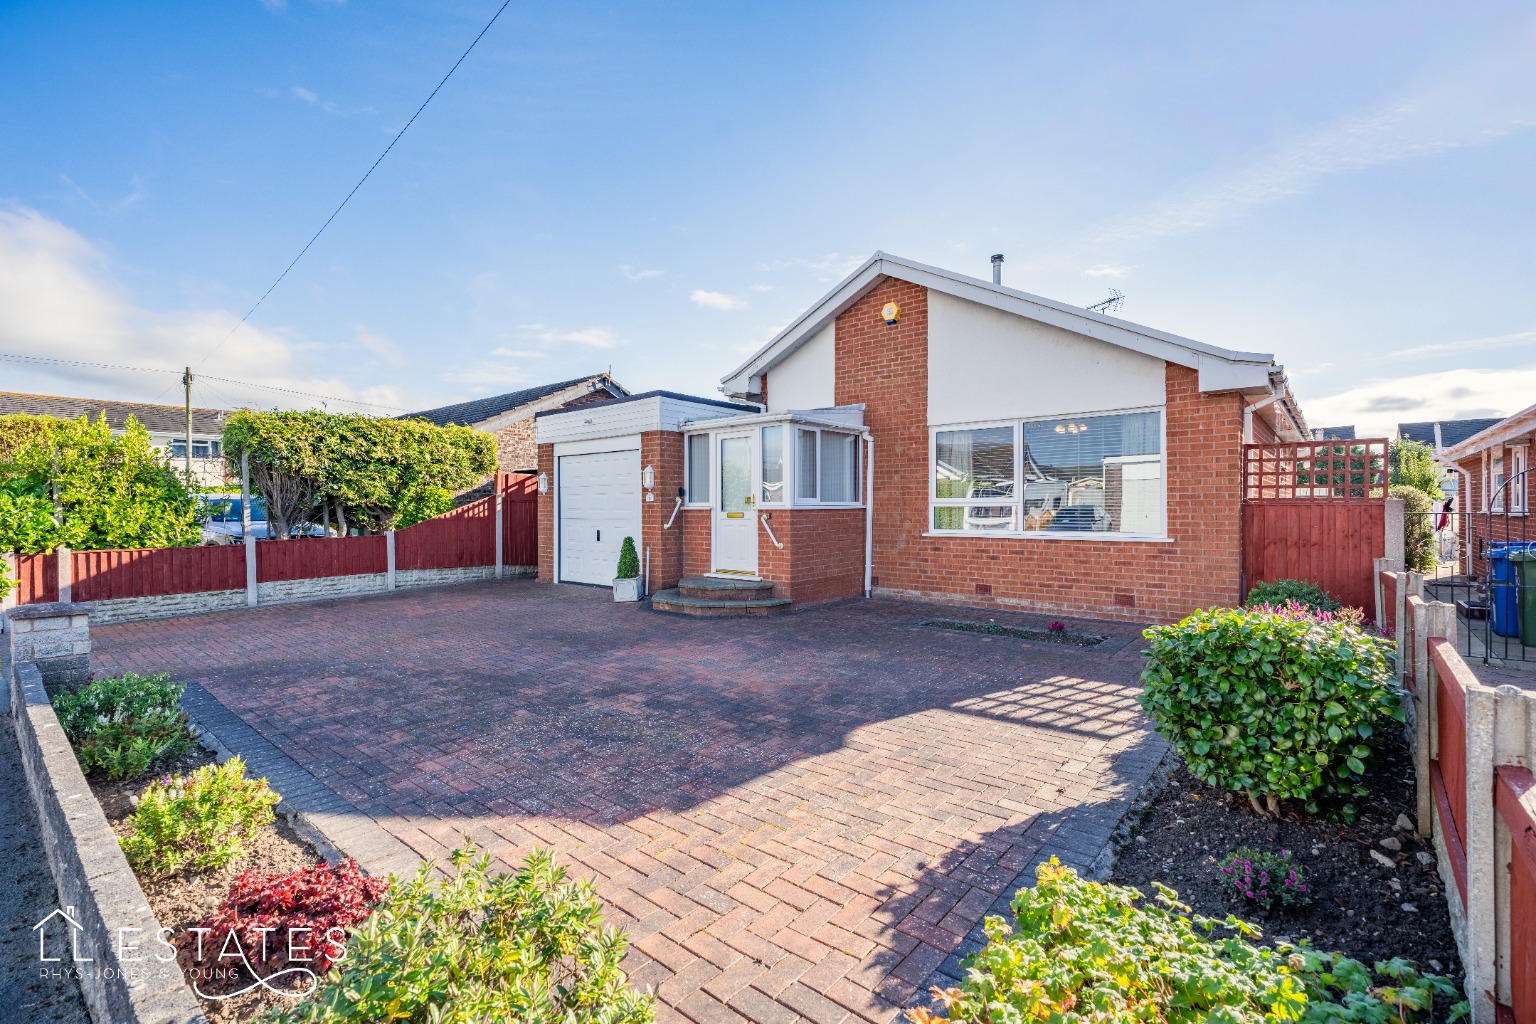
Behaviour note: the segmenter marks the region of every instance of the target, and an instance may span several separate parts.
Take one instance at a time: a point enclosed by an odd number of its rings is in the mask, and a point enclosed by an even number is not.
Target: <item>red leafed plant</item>
[[[291,873],[245,872],[236,878],[225,901],[214,914],[179,936],[176,942],[181,957],[189,967],[242,967],[241,956],[258,975],[266,977],[290,967],[303,967],[321,975],[344,955],[345,933],[366,919],[383,898],[389,886],[388,880],[365,876],[352,858],[346,858],[333,867],[325,863]]]

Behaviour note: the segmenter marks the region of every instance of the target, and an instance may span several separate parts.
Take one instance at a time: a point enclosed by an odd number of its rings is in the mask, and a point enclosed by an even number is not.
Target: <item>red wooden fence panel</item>
[[[462,506],[443,515],[416,524],[396,532],[396,566],[398,570],[456,568],[495,565],[495,514],[494,497],[487,497]]]
[[[503,486],[504,535],[503,562],[509,566],[534,566],[538,562],[537,476],[529,474],[520,474],[507,477]]]
[[[1467,726],[1465,692],[1459,682],[1455,667],[1463,664],[1450,641],[1443,638],[1429,638],[1428,645],[1438,680],[1435,689],[1437,716],[1437,760],[1431,763],[1432,783],[1441,821],[1445,828],[1445,841],[1462,900],[1465,905],[1467,888],[1467,860],[1464,841],[1467,820],[1466,741]]]
[[[16,596],[18,605],[55,602],[59,599],[57,569],[58,560],[55,554],[20,554],[15,557],[19,585]]]
[[[244,589],[246,583],[243,547],[235,545],[175,548],[84,551],[72,554],[73,598],[78,601],[87,601],[224,590]]]
[[[383,573],[387,571],[387,538],[382,535],[360,537],[310,538],[282,541],[265,541],[256,543],[258,583],[308,579],[331,576]]]
[[[1243,564],[1247,585],[1282,579],[1312,580],[1345,605],[1369,609],[1374,606],[1373,559],[1385,553],[1385,509],[1382,501],[1300,500],[1252,501],[1243,503]]]
[[[1512,851],[1510,866],[1510,1007],[1514,1020],[1520,1024],[1536,1021],[1536,823],[1521,801],[1522,795],[1536,787],[1536,777],[1526,768],[1502,766],[1497,769],[1496,806],[1511,835]]]

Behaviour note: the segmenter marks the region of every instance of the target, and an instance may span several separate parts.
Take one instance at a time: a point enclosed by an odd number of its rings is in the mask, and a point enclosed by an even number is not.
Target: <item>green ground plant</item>
[[[264,779],[246,779],[243,759],[236,757],[218,765],[205,765],[186,776],[157,779],[141,794],[137,808],[128,823],[131,832],[120,841],[126,857],[136,871],[153,876],[170,874],[187,867],[198,871],[221,867],[240,859],[259,830],[273,822],[275,805],[281,800]]]
[[[1318,611],[1334,612],[1340,610],[1342,606],[1338,601],[1313,582],[1293,579],[1283,579],[1255,583],[1249,590],[1243,602],[1245,606],[1270,605],[1285,605],[1293,602]]]
[[[144,676],[129,672],[120,677],[96,680],[73,692],[63,692],[51,698],[54,710],[85,772],[99,772],[114,780],[134,777],[191,749],[193,738],[188,727],[188,718],[179,705],[183,687],[164,674]]]
[[[1153,905],[1141,905],[1142,894],[1134,889],[1086,881],[1054,859],[1038,867],[1036,886],[1019,890],[1012,903],[1013,926],[998,916],[986,919],[987,946],[964,961],[965,979],[958,987],[932,990],[939,1010],[909,1009],[912,1024],[952,1021],[1055,1024],[1157,1022],[1161,1024],[1324,1024],[1417,1024],[1434,1020],[1437,1003],[1453,1021],[1467,1013],[1449,979],[1419,973],[1412,963],[1394,959],[1369,967],[1339,954],[1318,952],[1306,946],[1256,947],[1258,929],[1232,916],[1221,922],[1194,914],[1162,886]]]
[[[1268,610],[1214,609],[1199,611],[1176,624],[1145,630],[1149,645],[1140,701],[1159,732],[1172,744],[1191,773],[1207,783],[1247,794],[1256,811],[1277,814],[1279,800],[1301,800],[1310,813],[1329,812],[1351,819],[1357,811],[1349,799],[1366,794],[1362,780],[1382,727],[1403,720],[1401,700],[1388,659],[1391,642],[1335,618],[1323,620]]]
[[[516,1021],[520,1024],[648,1024],[655,1018],[651,995],[633,992],[619,966],[628,942],[623,934],[603,923],[601,903],[589,881],[569,879],[548,850],[533,850],[515,873],[491,873],[488,860],[469,845],[452,853],[450,874],[439,884],[432,881],[433,864],[424,864],[413,881],[393,882],[384,903],[348,941],[346,958],[326,978],[310,1000],[275,1011],[272,1021],[354,1024],[389,1020],[409,1024],[478,1024],[488,1021]]]

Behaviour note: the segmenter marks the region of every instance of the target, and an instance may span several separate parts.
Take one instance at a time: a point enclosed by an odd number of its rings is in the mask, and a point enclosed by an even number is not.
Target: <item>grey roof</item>
[[[1315,440],[1353,440],[1356,436],[1356,428],[1353,424],[1345,426],[1338,426],[1314,428],[1312,433]]]
[[[626,396],[630,393],[607,374],[596,374],[580,378],[540,386],[504,394],[407,414],[398,418],[421,418],[440,426],[455,425],[472,426],[582,384],[595,383],[594,389],[605,388],[617,396]]]
[[[151,433],[179,435],[185,432],[185,407],[81,398],[0,392],[0,415],[21,414],[40,415],[72,420],[84,416],[94,420],[105,414],[109,427],[121,431],[130,415]],[[224,420],[229,410],[193,407],[193,435],[217,437],[222,434]]]
[[[759,412],[759,406],[719,399],[702,397],[664,390],[654,390],[643,393],[627,394],[622,397],[613,399],[611,403],[625,403],[660,397],[697,404],[750,412]],[[568,411],[560,409],[541,410],[535,414],[535,419]]]
[[[1499,418],[1476,418],[1472,419],[1448,420],[1439,421],[1441,436],[1440,442],[1442,447],[1449,448],[1498,423],[1503,421]],[[1435,444],[1435,425],[1437,421],[1402,423],[1398,424],[1398,437],[1426,443],[1432,446]]]

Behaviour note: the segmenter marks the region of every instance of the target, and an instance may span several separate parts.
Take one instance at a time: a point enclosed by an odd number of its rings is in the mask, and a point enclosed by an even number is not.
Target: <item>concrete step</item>
[[[677,588],[683,596],[705,600],[726,601],[747,601],[767,599],[773,597],[773,585],[770,581],[706,577],[689,577],[681,580]]]
[[[678,588],[658,592],[651,597],[651,605],[655,610],[697,616],[757,616],[783,613],[789,610],[792,602],[787,598],[764,597],[747,599],[738,598],[716,599],[684,595]]]

